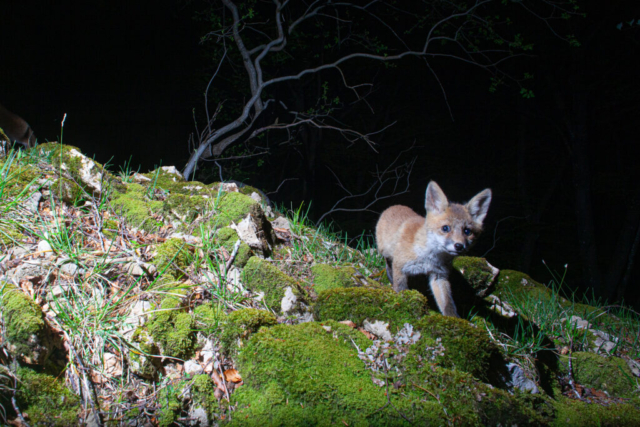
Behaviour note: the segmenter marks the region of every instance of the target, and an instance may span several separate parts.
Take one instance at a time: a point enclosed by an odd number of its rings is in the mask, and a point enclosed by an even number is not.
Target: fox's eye
[[[472,234],[472,231],[468,228],[464,228],[463,233],[464,231],[464,234],[468,236]]]
[[[450,227],[447,225],[443,225],[445,226],[441,226],[443,227],[441,228],[443,232],[448,233],[450,231]]]

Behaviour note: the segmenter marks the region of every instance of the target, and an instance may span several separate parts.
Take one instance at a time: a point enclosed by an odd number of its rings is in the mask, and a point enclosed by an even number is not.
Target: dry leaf
[[[237,370],[233,369],[229,369],[223,372],[226,380],[232,382],[237,383],[242,381],[242,379],[240,375]]]
[[[349,320],[345,320],[340,322],[338,323],[340,323],[348,326],[352,328],[356,328],[357,325],[353,322]]]
[[[368,331],[362,328],[358,328],[358,330],[364,334],[368,339],[372,340],[376,339],[376,336]]]

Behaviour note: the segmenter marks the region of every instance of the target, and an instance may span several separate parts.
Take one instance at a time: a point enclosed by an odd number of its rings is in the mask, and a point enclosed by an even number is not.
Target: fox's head
[[[431,180],[426,191],[425,205],[427,213],[425,225],[427,229],[429,245],[433,244],[439,252],[445,252],[453,256],[462,254],[472,245],[476,237],[481,233],[483,221],[486,216],[492,196],[491,189],[486,189],[476,195],[467,204],[450,203],[442,190],[435,182]]]

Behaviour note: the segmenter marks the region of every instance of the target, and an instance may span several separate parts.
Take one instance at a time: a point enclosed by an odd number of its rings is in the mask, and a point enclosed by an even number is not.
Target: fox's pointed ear
[[[485,189],[472,198],[465,206],[474,220],[474,221],[482,223],[487,214],[490,203],[492,197],[492,193],[490,189]]]
[[[425,200],[425,206],[427,213],[433,212],[439,214],[445,211],[449,204],[447,197],[435,181],[431,181],[428,186],[426,191]]]

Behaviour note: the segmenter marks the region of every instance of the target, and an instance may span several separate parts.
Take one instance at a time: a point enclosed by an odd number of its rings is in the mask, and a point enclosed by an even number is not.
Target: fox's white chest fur
[[[433,275],[440,278],[447,278],[449,274],[449,267],[453,257],[450,255],[426,246],[414,244],[412,249],[416,258],[408,262],[402,267],[402,273],[409,275]]]

